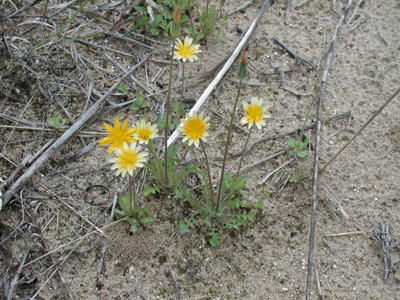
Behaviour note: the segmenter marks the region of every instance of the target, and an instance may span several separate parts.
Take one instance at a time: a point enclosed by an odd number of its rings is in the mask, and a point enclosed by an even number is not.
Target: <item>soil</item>
[[[248,56],[250,75],[244,80],[229,151],[230,156],[242,150],[247,137],[247,127],[238,128],[243,115],[242,102],[261,96],[272,117],[263,129],[251,131],[250,142],[253,146],[247,153],[243,163],[245,167],[286,148],[285,152],[245,171],[250,177],[244,189],[248,192],[243,199],[249,205],[263,198],[264,205],[253,220],[239,230],[231,230],[221,227],[219,247],[210,246],[206,227],[201,227],[183,235],[179,234],[179,221],[197,214],[193,207],[165,192],[140,198],[156,221],[140,227],[135,234],[129,234],[129,224],[110,214],[115,193],[127,189],[127,178],[115,177],[115,171],[110,170],[106,148],[96,145],[102,134],[81,134],[70,139],[30,180],[0,212],[1,240],[0,260],[3,298],[7,298],[12,285],[15,289],[8,299],[67,299],[178,299],[170,269],[174,272],[183,299],[305,299],[312,205],[314,152],[310,149],[307,157],[282,167],[282,180],[258,184],[264,177],[290,159],[286,138],[298,138],[297,134],[287,134],[302,127],[316,86],[320,86],[332,38],[347,1],[314,0],[295,8],[301,1],[293,1],[285,24],[285,1],[270,1],[249,43]],[[318,178],[311,299],[400,299],[400,285],[395,265],[386,280],[383,247],[370,237],[383,225],[390,224],[390,236],[395,239],[400,231],[399,169],[400,165],[400,104],[398,96],[361,133]],[[103,34],[84,40],[86,44],[64,39],[97,33],[119,22],[126,3],[97,10],[101,3],[83,9],[67,28],[67,38],[59,35],[43,47],[31,52],[32,47],[54,33],[54,29],[31,22],[42,21],[43,2],[21,13],[22,19],[5,19],[1,48],[1,125],[16,125],[12,117],[20,120],[18,126],[50,128],[46,121],[54,111],[60,112],[67,128],[109,88],[123,72],[118,66],[129,69],[151,51],[147,48]],[[320,146],[320,164],[324,165],[365,123],[400,85],[400,4],[396,0],[366,1],[353,3],[336,42],[328,74],[322,112],[323,123]],[[219,178],[230,113],[238,90],[238,80],[235,74],[236,63],[218,90],[200,108],[212,119],[206,146],[214,178]],[[246,8],[233,14],[220,26],[227,39],[223,42],[209,38],[200,45],[199,61],[185,64],[185,77],[189,78],[209,72],[232,51],[240,37],[258,13],[262,1],[256,0]],[[0,177],[5,181],[29,153],[35,153],[52,138],[58,139],[60,131],[0,128],[1,144]],[[103,122],[111,124],[116,116],[134,125],[142,114],[155,123],[167,94],[163,92],[149,99],[154,106],[137,111],[124,107],[97,115],[83,130],[87,132],[103,132]],[[160,91],[160,86],[150,81],[162,67],[166,70],[157,80],[165,88],[168,84],[168,55],[154,50],[150,60],[132,75],[148,89],[143,94]],[[216,75],[215,71],[200,80],[190,82],[185,89],[185,98],[198,99]],[[130,77],[127,97],[117,91],[113,92],[105,106],[135,99],[135,88],[139,85]],[[60,28],[79,7],[74,5],[48,19],[48,24]],[[160,35],[152,42],[138,35],[132,37],[157,49],[170,52],[169,39]],[[310,177],[299,183],[284,180],[293,175],[297,165]],[[273,37],[314,66],[295,60],[274,41]],[[400,259],[399,249],[393,239],[390,255],[392,264]],[[226,1],[225,12],[233,11],[246,1]],[[11,2],[3,1],[2,17],[16,11]],[[203,162],[203,152],[194,148],[189,151],[191,159]],[[152,180],[149,174],[139,172],[139,189]],[[227,169],[234,172],[238,165],[238,156],[228,158]],[[278,69],[272,66],[274,62],[284,71],[288,89],[284,89]],[[313,102],[307,126],[316,120],[316,106]],[[47,12],[49,17],[61,7],[50,1]],[[93,228],[86,219],[103,229],[104,235],[95,232],[86,236]],[[315,147],[315,128],[304,132]],[[91,143],[93,147],[85,154],[69,158]],[[181,154],[185,147],[179,138],[174,145]],[[178,87],[180,68],[174,68],[173,77]],[[135,23],[129,20],[119,32],[132,28]],[[172,96],[179,99],[180,91],[177,87]],[[70,204],[80,215],[72,211],[61,200]],[[196,187],[196,178],[191,178],[190,187]],[[21,0],[18,9],[29,3]],[[94,203],[88,195],[97,195]],[[144,28],[141,33],[149,36]]]

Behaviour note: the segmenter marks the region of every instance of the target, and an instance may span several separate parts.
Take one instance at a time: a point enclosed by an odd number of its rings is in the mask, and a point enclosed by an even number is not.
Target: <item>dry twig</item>
[[[391,263],[390,253],[394,247],[398,249],[398,241],[396,238],[392,238],[390,235],[390,227],[389,222],[385,225],[383,221],[381,219],[381,229],[377,228],[373,231],[371,238],[375,240],[377,242],[382,246],[382,250],[384,257],[384,279],[388,278],[390,272],[393,272],[394,266],[397,262],[394,264]],[[394,241],[395,243],[395,247],[391,246],[391,245]]]
[[[332,38],[327,60],[322,79],[317,110],[316,142],[315,149],[313,180],[312,206],[310,230],[309,250],[308,261],[307,280],[306,295],[306,299],[310,300],[311,282],[312,273],[313,257],[314,242],[315,224],[315,218],[317,201],[318,181],[319,152],[320,150],[320,142],[322,119],[322,108],[328,73],[330,66],[334,48],[339,35],[339,31],[349,10],[353,0],[349,0],[347,5],[335,29],[334,34]]]
[[[141,66],[152,54],[148,54],[142,61],[123,74],[119,80],[90,108],[82,115],[80,119],[65,132],[50,148],[46,150],[28,170],[6,191],[3,198],[3,205],[5,205],[13,198],[13,193],[25,184],[31,177],[61,146],[81,129],[91,118],[101,106],[114,89],[128,76],[135,70]]]

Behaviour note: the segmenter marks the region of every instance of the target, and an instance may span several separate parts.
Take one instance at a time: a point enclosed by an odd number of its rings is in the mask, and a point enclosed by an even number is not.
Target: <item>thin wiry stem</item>
[[[168,142],[167,144],[168,136],[168,125],[170,108],[171,90],[172,78],[173,60],[175,44],[175,38],[174,38],[172,46],[172,50],[170,62],[169,83],[168,87],[167,106],[166,123],[165,132],[164,147],[165,151],[164,151],[165,171],[165,175],[166,183],[168,183],[168,160],[167,156]]]
[[[136,201],[137,203],[136,198],[136,188],[135,177],[134,175],[132,176],[133,182],[133,204],[134,202],[133,213],[135,219],[136,217]],[[132,193],[131,191],[130,195]]]
[[[235,101],[234,106],[231,117],[229,126],[225,149],[223,161],[222,163],[221,174],[217,196],[216,211],[218,211],[219,203],[220,205],[222,186],[224,177],[224,173],[227,156],[230,139],[230,137],[233,125],[233,121],[235,114],[239,96],[240,94],[242,83],[242,79],[240,79],[238,92]]]
[[[239,164],[238,168],[236,173],[235,180],[236,181],[240,172],[241,165],[244,158],[244,157],[246,150],[247,145],[253,128],[254,127],[254,123],[250,128],[245,144],[243,150]]]
[[[208,178],[209,184],[210,194],[212,209],[214,209],[214,194],[211,177],[210,169],[208,159],[204,145],[203,141],[200,138],[200,143],[202,147],[207,169]]]
[[[183,97],[184,91],[184,83],[185,67],[185,62],[182,62],[182,85],[181,90],[180,105],[179,110],[178,119],[179,121],[182,114]]]
[[[191,146],[189,146],[184,153],[177,164],[172,173],[171,176],[172,177],[174,176],[176,172],[178,167],[181,163],[184,157],[186,157],[187,152],[190,150]]]
[[[149,148],[152,153],[153,156],[156,161],[160,174],[161,179],[164,183],[165,182],[164,177],[163,170],[160,163],[159,159],[152,144],[152,141],[149,141]]]
[[[132,181],[131,176],[132,175],[128,174],[129,186],[129,213],[131,212],[132,196]]]

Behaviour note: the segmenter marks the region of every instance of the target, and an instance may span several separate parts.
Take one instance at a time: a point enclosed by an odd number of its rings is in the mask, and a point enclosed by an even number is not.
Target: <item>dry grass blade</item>
[[[119,80],[91,107],[82,115],[80,119],[63,134],[49,149],[44,152],[41,156],[9,189],[5,192],[3,200],[3,205],[5,205],[13,198],[12,194],[18,189],[23,186],[40,167],[70,138],[77,133],[96,112],[101,106],[114,89],[115,90],[120,83],[128,76],[134,71],[142,65],[152,54],[148,54],[143,60],[123,74]]]
[[[54,196],[61,202],[76,214],[82,219],[86,222],[92,226],[100,233],[104,236],[106,237],[106,236],[103,231],[94,224],[89,220],[83,216],[78,212],[71,206],[67,203],[60,197],[43,184],[39,182],[36,182]]]
[[[68,246],[84,239],[96,233],[98,234],[99,233],[97,230],[93,230],[93,231],[86,233],[85,235],[75,239],[50,251],[43,255],[37,258],[36,258],[29,262],[24,265],[25,266],[27,266],[48,256],[55,252]],[[122,219],[121,219],[114,222],[104,226],[101,228],[102,230],[107,228],[122,221]]]
[[[336,200],[332,199],[325,199],[325,202],[326,204],[338,220],[344,224],[344,221],[340,218],[336,212],[338,210],[345,219],[347,222],[349,219],[349,217],[345,210],[342,207]],[[333,205],[333,208],[332,206],[330,203],[334,204]]]
[[[371,123],[374,119],[400,92],[400,88],[398,88],[388,99],[369,119],[353,136],[327,163],[319,170],[320,173],[324,171],[336,158],[342,151],[346,149],[353,140]]]
[[[18,280],[23,268],[25,261],[29,254],[31,249],[29,249],[23,258],[17,271],[13,279],[10,284],[10,286],[8,290],[7,300],[15,299],[14,298],[14,294],[18,284]]]

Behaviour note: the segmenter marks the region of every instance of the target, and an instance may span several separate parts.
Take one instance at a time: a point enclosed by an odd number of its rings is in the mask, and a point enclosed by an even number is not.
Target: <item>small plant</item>
[[[225,3],[225,0],[220,0],[218,11],[216,6],[210,5],[210,0],[206,0],[205,11],[200,12],[199,7],[197,0],[194,0],[193,3],[196,10],[197,14],[202,30],[202,34],[198,34],[192,23],[191,28],[186,31],[189,35],[190,33],[192,37],[195,41],[199,40],[196,38],[202,37],[200,38],[206,37],[214,32],[216,26],[222,18],[225,22],[227,19],[227,14],[224,15],[222,9]],[[213,37],[215,40],[225,41],[227,37],[225,35],[221,35],[222,31],[220,27]]]
[[[309,143],[309,139],[300,137],[299,139],[295,140],[294,140],[291,138],[287,139],[287,143],[291,148],[292,150],[288,152],[292,154],[293,153],[298,156],[298,157],[303,158],[307,157],[308,152],[306,151],[301,151],[306,148],[308,148],[307,147]]]
[[[289,154],[301,158],[306,158],[308,154],[307,148],[313,149],[309,141],[303,133],[307,121],[311,110],[312,104],[318,95],[321,87],[317,87],[314,92],[314,96],[310,104],[303,124],[302,129],[298,129],[299,138],[295,140],[291,138],[287,139],[286,141],[289,146],[292,150],[289,150]],[[296,183],[300,183],[310,176],[305,174],[301,168],[300,164],[295,167],[295,177],[290,178],[290,181]]]
[[[117,116],[114,122],[114,127],[107,124],[102,124],[109,135],[99,141],[101,146],[110,145],[107,152],[115,155],[109,161],[113,163],[111,169],[116,171],[116,176],[120,175],[124,177],[128,172],[129,191],[126,195],[118,194],[118,201],[119,207],[116,211],[125,221],[129,222],[131,232],[136,232],[139,224],[144,224],[154,221],[152,217],[147,215],[149,207],[139,205],[139,197],[136,190],[135,176],[134,171],[145,166],[152,176],[152,181],[142,190],[145,196],[158,193],[163,193],[168,190],[173,192],[174,197],[190,203],[198,211],[192,216],[184,219],[180,224],[180,232],[184,233],[196,227],[207,227],[207,234],[211,246],[215,247],[220,244],[219,237],[223,229],[238,229],[253,220],[263,205],[262,199],[253,204],[247,204],[242,195],[247,193],[244,188],[250,176],[240,174],[240,169],[253,127],[261,128],[266,125],[265,119],[272,117],[266,113],[268,106],[262,107],[263,100],[258,98],[252,98],[251,103],[243,102],[245,115],[241,120],[242,125],[249,125],[249,132],[237,170],[233,172],[225,172],[225,167],[234,118],[242,85],[242,81],[248,74],[246,49],[243,49],[239,66],[236,73],[239,79],[239,86],[229,124],[220,178],[217,184],[218,191],[214,188],[205,143],[207,141],[210,117],[206,117],[203,113],[192,112],[178,122],[182,107],[180,102],[171,99],[173,58],[184,59],[197,59],[195,54],[199,52],[198,45],[192,45],[192,39],[186,37],[183,43],[175,44],[176,38],[180,33],[180,11],[178,6],[174,13],[173,22],[170,32],[174,39],[172,46],[166,110],[164,118],[155,124],[151,124],[146,116],[141,116],[135,127],[129,127],[126,119],[121,125]],[[179,159],[176,148],[167,144],[169,130],[176,128],[184,135],[182,142],[187,143],[186,150]],[[187,152],[193,147],[200,148],[204,158],[204,164],[189,165],[182,169],[180,165]],[[203,183],[194,189],[200,189],[203,193],[194,196],[188,189],[185,182],[193,173]],[[164,158],[161,159],[153,143],[153,139],[158,137],[158,126],[164,129]],[[137,89],[136,93],[137,101],[134,110],[139,110],[144,105],[144,98]],[[141,147],[137,144],[145,144],[151,153],[141,152]],[[174,49],[178,51],[174,57]],[[150,153],[152,157],[148,158]]]
[[[61,126],[65,124],[65,120],[61,121],[61,114],[57,112],[53,112],[52,117],[51,117],[47,119],[48,124],[53,125],[56,130],[60,129],[60,125]]]
[[[239,176],[240,169],[248,139],[244,147],[242,156],[236,174],[230,172],[224,173],[224,168],[227,157],[229,138],[231,134],[233,121],[240,92],[242,80],[248,75],[246,52],[245,48],[242,53],[240,65],[237,74],[240,80],[238,93],[235,102],[232,113],[227,136],[224,158],[222,164],[221,176],[216,195],[214,191],[207,154],[204,144],[208,135],[207,129],[211,126],[207,123],[210,117],[204,118],[203,113],[199,114],[193,113],[191,115],[187,114],[186,119],[181,120],[183,125],[177,129],[184,134],[183,142],[188,141],[189,146],[193,145],[197,147],[201,146],[204,156],[206,171],[202,171],[197,168],[196,171],[202,178],[204,183],[201,187],[202,191],[202,196],[198,199],[187,192],[186,187],[178,183],[178,190],[176,194],[176,198],[181,198],[191,203],[198,211],[198,215],[185,219],[180,224],[180,233],[188,232],[192,228],[207,225],[210,231],[206,234],[210,237],[209,243],[214,247],[220,245],[219,236],[222,227],[230,229],[238,229],[249,221],[253,220],[257,212],[263,205],[262,199],[252,206],[246,205],[241,197],[247,192],[243,189],[249,177],[248,175],[243,175]],[[271,116],[264,113],[269,107],[262,107],[262,99],[253,98],[251,104],[244,102],[243,106],[246,112],[245,116],[241,121],[242,125],[249,124],[250,131],[248,137],[249,138],[252,129],[255,125],[259,128],[267,123],[263,120]]]
[[[183,199],[189,203],[198,210],[199,214],[194,217],[184,219],[180,224],[180,233],[182,234],[190,231],[190,229],[201,226],[206,226],[210,229],[207,234],[211,237],[209,241],[210,245],[215,247],[220,245],[219,237],[220,227],[231,229],[238,229],[249,221],[253,220],[258,211],[263,205],[263,201],[260,201],[250,207],[242,201],[241,196],[248,193],[242,189],[245,185],[249,176],[245,175],[241,176],[235,181],[234,173],[230,172],[224,175],[223,190],[224,196],[217,211],[214,208],[210,196],[206,197],[205,202],[202,198],[200,201],[185,191],[185,186],[180,185],[175,197]],[[202,185],[203,195],[210,195],[209,184]],[[198,171],[206,183],[206,176],[205,172]]]
[[[138,88],[136,91],[136,102],[132,104],[130,108],[135,111],[137,111],[139,110],[150,106],[150,104],[149,102],[144,100],[145,99],[144,94],[143,96]]]
[[[118,200],[118,204],[121,209],[115,209],[116,213],[124,217],[123,220],[127,221],[131,225],[130,230],[134,234],[137,230],[137,226],[140,222],[140,224],[144,224],[155,221],[152,216],[143,217],[148,211],[151,207],[140,206],[142,207],[137,207],[136,203],[137,201],[137,197],[133,198],[133,197],[129,191],[128,196],[124,196],[119,193],[117,194]],[[133,209],[136,208],[136,210]]]
[[[121,175],[123,178],[128,173],[129,189],[128,196],[118,195],[118,202],[121,209],[115,211],[124,217],[124,219],[130,223],[131,227],[130,229],[132,233],[136,232],[138,223],[144,224],[155,220],[151,217],[142,217],[150,208],[143,206],[138,208],[138,196],[136,195],[135,178],[134,171],[138,168],[142,168],[147,160],[148,152],[140,152],[141,148],[136,142],[143,143],[150,138],[154,137],[155,134],[153,130],[148,134],[143,134],[143,127],[128,127],[128,120],[123,121],[122,127],[117,116],[112,127],[104,122],[103,126],[109,135],[99,141],[100,146],[104,146],[111,144],[107,152],[116,155],[108,160],[114,164],[111,167],[112,171],[116,169],[116,176]],[[131,136],[135,133],[135,137]]]
[[[118,89],[125,97],[127,94],[128,85],[126,84],[121,84],[117,87],[117,91]]]
[[[165,0],[159,0],[155,1],[155,5],[150,5],[146,3],[145,6],[135,6],[134,9],[142,14],[133,29],[129,30],[124,36],[128,35],[132,32],[146,25],[148,26],[151,35],[156,36],[163,34],[164,36],[168,36],[173,25],[173,21],[174,11],[179,5],[182,12],[188,9],[187,1]],[[180,18],[180,23],[185,23],[188,19],[188,15],[183,15],[181,19]],[[155,12],[153,11],[153,7],[156,8]]]
[[[291,177],[289,182],[300,183],[305,179],[309,177],[309,175],[305,174],[304,173],[302,169],[297,166],[295,168],[295,177]]]

